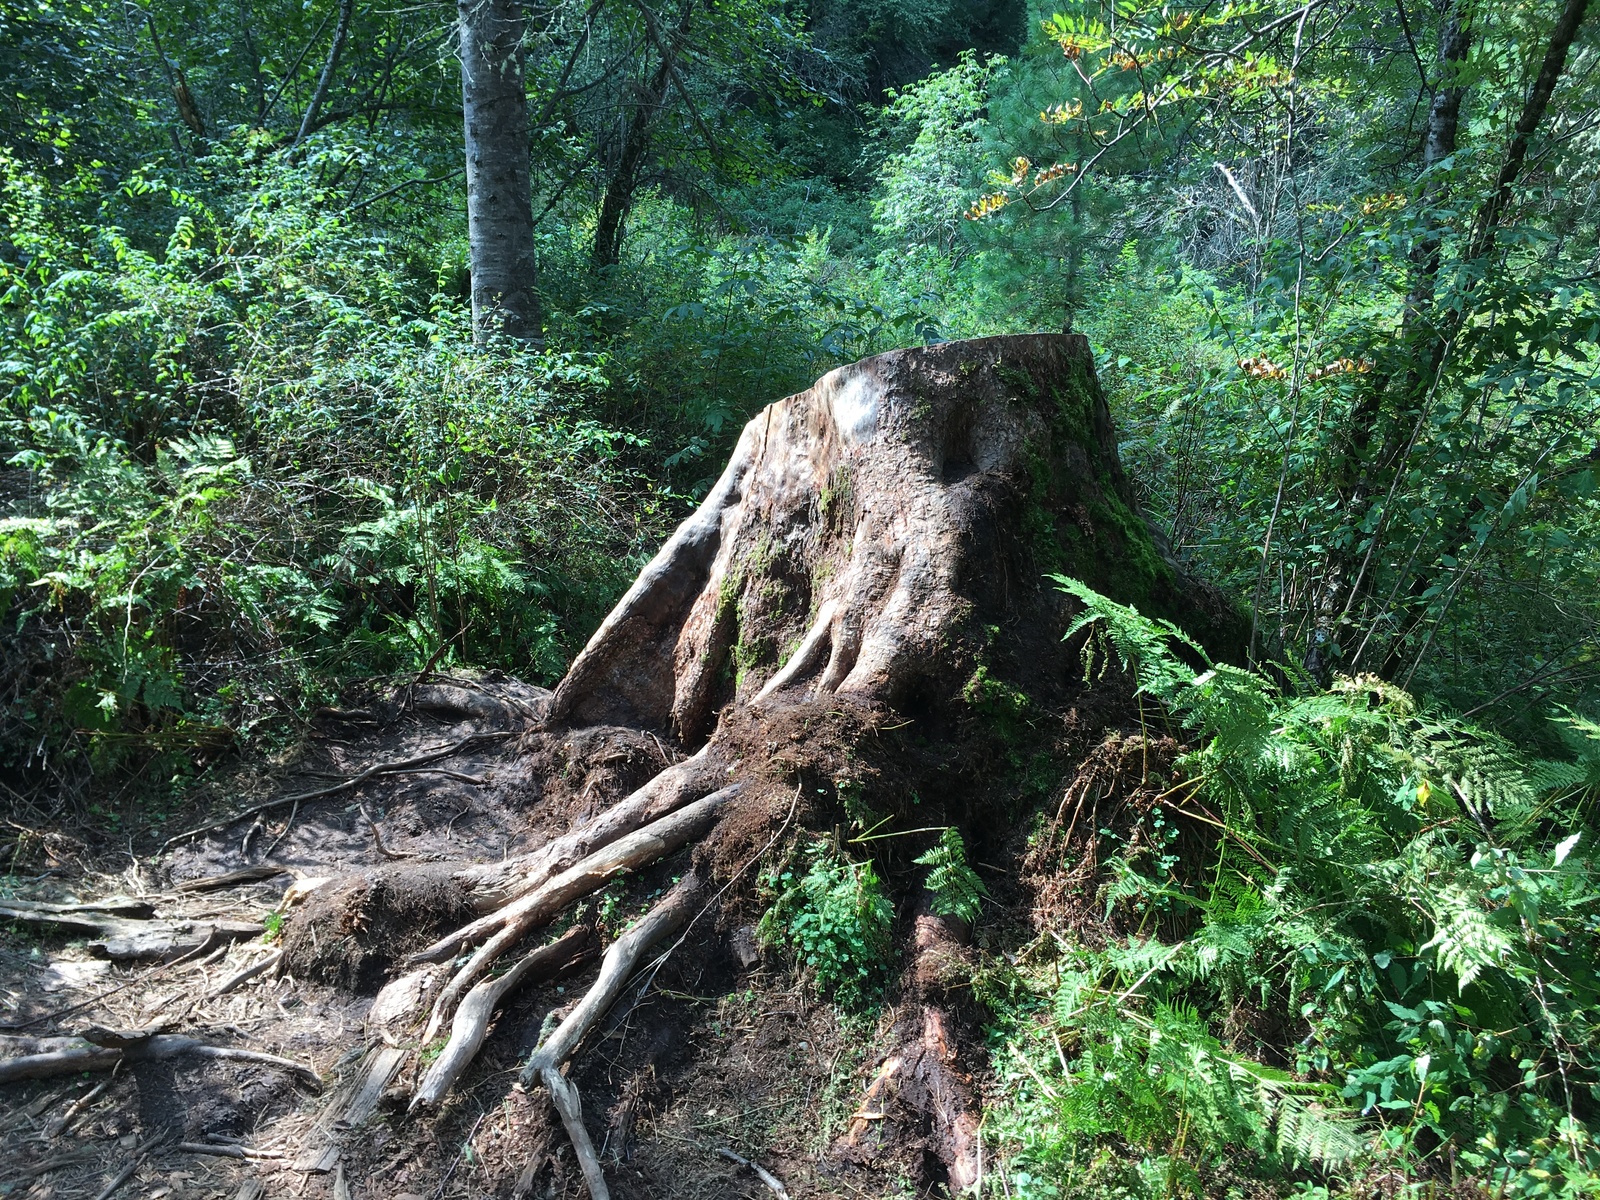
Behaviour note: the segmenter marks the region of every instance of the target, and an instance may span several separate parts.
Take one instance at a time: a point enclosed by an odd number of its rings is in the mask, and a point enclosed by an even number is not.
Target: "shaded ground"
[[[272,808],[134,861],[82,836],[64,865],[5,878],[9,897],[62,904],[124,896],[146,901],[161,917],[190,919],[195,929],[173,949],[178,961],[111,961],[90,947],[96,936],[45,924],[0,925],[0,1032],[10,1037],[72,1034],[93,1026],[124,1030],[168,1023],[208,1042],[276,1054],[312,1067],[327,1083],[320,1096],[274,1067],[190,1058],[127,1063],[115,1073],[0,1085],[0,1130],[16,1152],[0,1164],[0,1196],[94,1197],[132,1163],[126,1194],[181,1197],[231,1194],[259,1179],[269,1195],[337,1195],[341,1180],[351,1196],[581,1195],[567,1144],[545,1097],[506,1091],[548,1015],[582,990],[594,967],[513,996],[457,1097],[426,1121],[384,1105],[360,1131],[331,1131],[318,1123],[358,1079],[367,1012],[390,964],[433,928],[386,929],[372,955],[329,946],[327,981],[266,971],[221,997],[209,995],[235,973],[273,954],[272,933],[203,948],[208,921],[259,922],[274,930],[290,889],[321,876],[362,876],[401,855],[486,861],[528,849],[660,769],[672,751],[635,729],[585,729],[555,754],[528,730],[524,707],[540,694],[512,680],[469,680],[323,714],[292,770],[238,773],[218,814],[330,786],[380,763],[402,761],[479,734],[500,734],[412,773],[384,775],[342,793]],[[625,997],[576,1070],[590,1125],[618,1197],[770,1195],[750,1172],[715,1153],[723,1147],[761,1162],[800,1196],[915,1194],[894,1153],[880,1171],[866,1158],[845,1176],[824,1163],[831,1138],[847,1125],[874,1065],[872,1048],[895,1014],[842,1017],[757,947],[751,924],[758,913],[736,907],[695,929],[651,981],[648,995]],[[605,894],[611,924],[621,926],[682,868],[682,855]],[[756,817],[715,851],[747,860],[770,840],[770,823]],[[281,875],[198,893],[181,887],[265,863],[285,868]],[[774,773],[795,769],[810,748],[772,754]],[[317,1154],[329,1131],[344,1147],[338,1161]],[[38,867],[65,834],[33,842]]]

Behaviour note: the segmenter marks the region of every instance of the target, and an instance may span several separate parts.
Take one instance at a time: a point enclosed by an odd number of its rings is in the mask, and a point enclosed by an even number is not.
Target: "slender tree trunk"
[[[625,223],[650,144],[652,131],[662,105],[670,78],[670,61],[665,57],[651,79],[641,90],[629,121],[616,165],[606,184],[598,217],[591,255],[592,267],[598,271],[619,263]]]
[[[1482,209],[1476,222],[1469,257],[1478,257],[1492,248],[1498,225],[1510,196],[1510,191],[1524,164],[1532,137],[1545,115],[1554,89],[1565,69],[1567,56],[1583,22],[1590,0],[1568,0],[1554,28],[1538,75],[1522,109],[1507,156],[1497,179],[1496,188]]]
[[[264,124],[267,104],[265,85],[261,70],[261,57],[253,37],[253,25],[251,8],[247,0],[241,0],[240,9],[241,30],[245,49],[248,55],[251,69],[251,88],[256,112],[255,125],[259,128]]]
[[[493,332],[520,338],[535,338],[540,331],[532,221],[530,162],[522,43],[525,21],[519,0],[459,0],[459,9],[474,339],[481,343]]]
[[[1473,236],[1464,256],[1471,261],[1492,253],[1500,223],[1510,199],[1511,189],[1525,164],[1531,140],[1545,116],[1555,88],[1565,70],[1567,57],[1583,21],[1590,0],[1568,0],[1556,22],[1539,71],[1526,98],[1495,185],[1473,222]],[[1442,552],[1454,555],[1458,562],[1466,562],[1473,555],[1472,528],[1481,518],[1485,505],[1481,494],[1475,494],[1440,542]],[[1425,597],[1433,571],[1420,571],[1411,581],[1395,617],[1402,628],[1413,627],[1425,612]],[[1405,639],[1397,639],[1389,648],[1380,672],[1390,678],[1406,665]],[[1433,362],[1435,371],[1442,359],[1446,343],[1459,327],[1463,310],[1451,309],[1448,327],[1437,332]],[[1582,469],[1600,454],[1599,447],[1572,470]],[[1555,478],[1567,472],[1557,471]]]
[[[146,12],[147,25],[155,51],[168,80],[180,118],[193,134],[198,144],[204,141],[206,134],[206,127],[188,86],[185,74],[167,55],[161,41],[152,15]],[[173,142],[181,150],[181,145],[174,131]]]
[[[1410,440],[1417,409],[1442,362],[1448,337],[1426,332],[1434,322],[1433,301],[1441,257],[1442,231],[1430,215],[1421,238],[1410,254],[1411,282],[1401,322],[1400,343],[1409,349],[1410,366],[1397,381],[1390,373],[1374,379],[1353,411],[1332,473],[1334,487],[1343,497],[1344,520],[1331,545],[1317,597],[1305,666],[1314,677],[1325,680],[1341,664],[1349,619],[1371,577],[1362,565],[1369,559],[1362,545],[1361,526],[1372,502],[1388,485]],[[1439,78],[1434,93],[1422,149],[1422,170],[1425,175],[1457,151],[1464,89],[1460,75],[1471,46],[1471,28],[1465,0],[1454,0],[1445,16],[1439,39]],[[1423,186],[1424,207],[1437,203],[1444,191],[1443,181],[1431,178]],[[1380,453],[1370,459],[1374,435],[1388,426]]]
[[[319,117],[332,83],[343,48],[348,38],[354,7],[354,0],[340,0],[333,36],[328,55],[325,61],[293,144],[298,145],[316,130]]]

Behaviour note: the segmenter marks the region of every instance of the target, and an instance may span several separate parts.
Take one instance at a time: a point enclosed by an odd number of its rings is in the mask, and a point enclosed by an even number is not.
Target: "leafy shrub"
[[[1060,584],[1086,606],[1074,629],[1092,628],[1087,665],[1114,664],[1196,740],[1162,808],[1208,836],[1212,859],[1194,863],[1163,855],[1154,876],[1125,861],[1109,892],[1112,902],[1165,906],[1167,937],[1141,936],[1099,951],[1051,937],[1022,957],[1020,1001],[999,995],[998,1060],[1009,1090],[991,1126],[1024,1177],[1021,1195],[1196,1192],[1224,1159],[1269,1174],[1300,1166],[1342,1172],[1397,1168],[1409,1174],[1449,1157],[1505,1195],[1587,1194],[1600,1185],[1600,1160],[1589,1133],[1600,1082],[1600,1036],[1590,1016],[1600,1001],[1599,928],[1589,909],[1599,878],[1583,837],[1593,789],[1592,722],[1568,718],[1585,751],[1577,762],[1528,762],[1503,741],[1456,718],[1419,710],[1409,694],[1373,678],[1340,679],[1327,689],[1287,690],[1260,674],[1220,664],[1197,673],[1185,660],[1199,652],[1180,632],[1064,578]],[[1252,1012],[1282,1040],[1240,1038],[1240,1015]],[[1119,1144],[1135,1152],[1112,1188],[1105,1154]],[[1287,1053],[1277,1067],[1258,1060]]]
[[[418,303],[412,267],[398,251],[361,235],[321,202],[317,160],[258,171],[231,142],[213,152],[251,183],[209,198],[138,171],[83,224],[71,188],[52,192],[33,171],[0,154],[0,237],[17,251],[0,260],[0,481],[0,616],[9,628],[0,661],[6,696],[0,754],[9,765],[141,763],[153,749],[210,753],[333,693],[350,677],[467,662],[551,679],[622,588],[657,533],[664,503],[625,461],[643,439],[606,428],[589,413],[610,383],[601,357],[515,347],[474,350],[463,310],[440,297]]]
[[[847,1004],[861,1003],[871,992],[890,956],[894,909],[871,862],[852,862],[824,841],[805,850],[806,868],[801,874],[785,869],[769,880],[779,893],[759,923],[758,932],[768,944],[789,946],[822,989],[834,992]]]

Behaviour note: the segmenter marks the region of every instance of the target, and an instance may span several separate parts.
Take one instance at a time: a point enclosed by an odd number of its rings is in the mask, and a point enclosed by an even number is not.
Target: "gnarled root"
[[[470,892],[475,907],[492,918],[503,906],[518,900],[599,849],[679,809],[692,800],[715,789],[718,782],[726,779],[725,763],[709,745],[686,760],[670,765],[628,796],[611,805],[593,819],[535,851],[501,863],[480,864],[458,871],[455,878]],[[462,940],[442,952],[447,956],[471,937],[472,926],[456,931]],[[439,950],[447,944],[442,942],[429,950]]]
[[[609,1200],[609,1192],[591,1139],[583,1122],[580,1100],[576,1087],[553,1066],[541,1070],[541,1077],[561,1118],[570,1138],[592,1200]]]
[[[575,926],[554,941],[533,951],[500,977],[480,982],[469,992],[456,1011],[449,1040],[420,1083],[410,1105],[412,1109],[438,1105],[475,1056],[485,1037],[491,1020],[501,1001],[516,987],[529,982],[550,978],[571,968],[590,954],[591,933],[587,927]]]
[[[655,945],[686,925],[703,898],[704,884],[693,871],[678,882],[656,907],[609,947],[603,959],[598,978],[574,1009],[531,1057],[519,1080],[527,1088],[546,1068],[561,1068],[573,1055],[589,1030],[610,1008],[635,971],[641,957]]]
[[[897,1108],[923,1126],[928,1143],[944,1167],[952,1194],[973,1187],[980,1178],[981,1149],[977,1100],[970,1076],[962,1067],[949,1002],[962,986],[970,983],[973,963],[966,945],[968,930],[958,918],[938,916],[927,909],[927,896],[913,926],[914,955],[908,970],[909,993],[918,1001],[917,1008],[897,1025],[898,1048],[888,1056],[869,1085],[850,1128],[834,1149],[845,1160],[857,1157],[859,1145],[877,1123],[892,1119]]]
[[[546,923],[569,904],[592,893],[620,875],[641,870],[709,831],[722,810],[742,791],[742,784],[734,783],[609,844],[519,900],[453,934],[412,957],[414,962],[437,962],[491,930],[493,934],[441,990],[423,1040],[430,1041],[453,1011],[456,1002],[496,959],[530,931]]]

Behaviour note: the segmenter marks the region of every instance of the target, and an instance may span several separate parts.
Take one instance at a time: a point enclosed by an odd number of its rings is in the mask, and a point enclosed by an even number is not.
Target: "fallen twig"
[[[283,828],[274,838],[263,853],[263,859],[269,859],[292,828],[299,811],[300,804],[297,800],[293,805],[289,816]]]
[[[96,1006],[104,1000],[132,986],[146,982],[167,971],[191,961],[206,951],[214,942],[208,938],[206,942],[180,957],[169,962],[158,965],[140,975],[132,977],[98,995],[63,1008],[50,1011],[25,1021],[0,1024],[0,1029],[16,1030],[24,1029]]]
[[[130,1160],[103,1190],[96,1195],[95,1200],[107,1200],[131,1178],[143,1160],[143,1156],[141,1155]]]
[[[244,1160],[248,1157],[243,1148],[236,1145],[201,1143],[180,1142],[176,1148],[178,1152],[228,1158],[239,1160]]]
[[[157,1144],[168,1136],[165,1131],[147,1140],[135,1149],[134,1154],[118,1173],[96,1196],[94,1200],[107,1200],[129,1180],[148,1157],[150,1152]]]
[[[728,1148],[717,1148],[715,1153],[736,1163],[750,1170],[781,1200],[788,1200],[788,1194],[784,1185],[774,1176],[757,1163],[738,1154]]]
[[[248,818],[286,805],[302,803],[343,793],[375,777],[407,771],[456,754],[475,744],[504,739],[511,736],[511,731],[471,734],[449,745],[428,751],[409,759],[376,764],[340,782],[330,786],[267,801],[172,836],[165,841],[159,849],[163,852],[179,841],[228,827]]]
[[[282,956],[282,949],[271,952],[256,962],[235,973],[206,995],[207,1000],[216,998],[228,993],[276,965]]]
[[[177,892],[194,893],[225,889],[248,883],[266,880],[288,872],[288,867],[270,864],[260,864],[221,874],[182,881],[175,885]]]
[[[69,1129],[73,1121],[95,1100],[106,1091],[115,1080],[119,1068],[113,1068],[112,1076],[100,1082],[72,1103],[62,1115],[47,1127],[47,1136],[52,1138],[61,1136]]]

